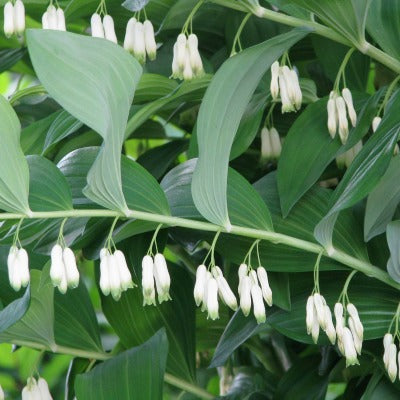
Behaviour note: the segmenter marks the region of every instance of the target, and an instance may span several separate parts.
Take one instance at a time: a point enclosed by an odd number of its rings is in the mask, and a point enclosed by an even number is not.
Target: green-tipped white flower
[[[281,97],[282,107],[281,112],[284,113],[291,112],[295,110],[295,109],[290,99],[287,84],[281,68],[279,75],[280,99]]]
[[[325,330],[327,325],[325,309],[326,302],[323,296],[318,293],[314,293],[314,304],[318,321],[319,324],[322,329]]]
[[[14,4],[14,29],[16,34],[21,35],[22,35],[25,30],[25,8],[23,3],[22,0],[16,0]]]
[[[19,269],[21,286],[25,287],[29,284],[30,280],[29,263],[29,259],[28,254],[26,250],[22,248],[21,247],[18,251],[17,256],[17,268]]]
[[[114,23],[113,18],[109,15],[105,15],[103,18],[104,37],[108,40],[112,42],[117,44],[118,42],[115,32]]]
[[[294,96],[293,100],[296,110],[298,110],[301,108],[302,100],[302,93],[297,72],[294,69],[290,71],[293,89],[294,91]]]
[[[245,264],[243,263],[239,266],[238,273],[239,282],[238,287],[238,292],[240,295],[241,287],[241,282],[243,278],[243,277],[247,276],[248,272],[248,266]]]
[[[69,288],[75,288],[79,285],[79,281],[80,277],[78,268],[77,267],[76,260],[75,256],[73,252],[70,248],[64,248],[63,253],[63,260],[67,279],[67,283]]]
[[[154,29],[152,24],[151,21],[147,20],[143,22],[144,39],[146,51],[146,52],[150,60],[155,60],[156,58],[157,47],[155,39]]]
[[[311,331],[311,335],[314,343],[316,344],[318,341],[319,333],[320,329],[320,325],[318,321],[318,318],[315,318],[313,322],[312,330]]]
[[[344,145],[347,141],[349,131],[347,118],[346,105],[344,100],[343,97],[339,96],[335,98],[336,111],[338,119],[338,130],[341,141]]]
[[[352,317],[349,317],[348,320],[348,325],[352,334],[356,351],[357,351],[357,354],[361,355],[362,347],[362,338],[360,338],[355,327],[355,325],[354,321]]]
[[[142,23],[140,22],[136,22],[134,26],[133,48],[133,53],[136,59],[142,64],[144,64],[146,60],[146,50],[145,43],[144,28]]]
[[[134,44],[133,46],[134,40],[134,28],[137,21],[135,17],[131,17],[128,22],[126,27],[126,31],[124,41],[124,46],[123,44],[124,49],[132,53],[133,53],[134,49]]]
[[[15,32],[14,13],[14,7],[11,1],[9,1],[5,4],[4,9],[4,24],[3,26],[5,35],[7,38],[11,37],[14,33]]]
[[[233,310],[236,311],[238,307],[236,298],[228,283],[223,275],[221,270],[218,266],[212,267],[212,274],[217,281],[218,289],[219,296],[224,303]]]
[[[62,8],[57,8],[56,12],[57,18],[57,29],[60,31],[66,31],[66,24],[64,10],[63,12]]]
[[[343,305],[340,303],[336,303],[334,307],[334,311],[336,323],[336,333],[338,337],[342,337],[343,333],[344,325],[345,327],[345,322],[343,312],[344,312]]]
[[[253,284],[251,288],[251,296],[253,304],[253,312],[258,324],[264,323],[266,320],[266,314],[265,309],[262,292],[260,287],[257,285]]]
[[[99,281],[100,288],[103,294],[106,296],[110,294],[111,287],[110,286],[110,275],[108,263],[110,253],[107,248],[103,248],[100,252],[100,283]]]
[[[334,345],[336,341],[336,331],[334,325],[333,326],[332,315],[330,309],[328,305],[325,305],[324,310],[325,308],[325,315],[326,327],[325,332],[332,345]]]
[[[219,314],[218,293],[218,286],[217,282],[215,278],[212,277],[208,279],[207,286],[207,294],[206,305],[208,313],[208,318],[214,320],[218,318],[219,318]]]
[[[196,35],[192,33],[188,37],[187,42],[187,46],[191,68],[195,76],[199,76],[203,74],[204,72],[202,60],[200,54],[198,50],[198,40],[197,35]]]
[[[208,288],[208,283],[209,281],[212,277],[212,275],[210,271],[206,271],[205,284],[204,286],[203,301],[201,309],[202,312],[207,311],[207,306]]]
[[[178,70],[182,72],[182,74],[184,70],[186,65],[186,50],[187,40],[185,35],[181,33],[181,34],[178,35],[176,43],[176,62]]]
[[[363,335],[364,329],[360,319],[359,316],[358,312],[355,306],[351,303],[347,304],[347,310],[354,323],[355,332],[362,342],[363,338]]]
[[[50,277],[54,286],[56,286],[60,285],[64,275],[65,275],[64,265],[63,258],[63,251],[62,247],[58,244],[54,245],[51,251],[51,260],[50,273]]]
[[[163,254],[157,253],[154,258],[154,276],[158,295],[158,299],[160,303],[170,300],[171,298],[169,294],[170,284],[171,282],[166,261]]]
[[[100,15],[96,13],[94,13],[91,17],[91,33],[92,37],[105,38],[105,36],[103,24]]]
[[[270,90],[271,96],[273,100],[278,100],[279,94],[279,71],[280,67],[278,61],[275,61],[271,66],[271,77]]]
[[[240,307],[244,315],[247,316],[249,315],[251,308],[251,289],[252,285],[250,277],[247,275],[242,278],[241,282],[239,295],[240,299]]]
[[[354,341],[353,337],[349,328],[345,327],[344,326],[343,332],[342,339],[344,351],[344,355],[346,359],[346,367],[357,364],[359,364],[357,357],[357,353],[355,348]]]
[[[121,284],[118,266],[116,258],[113,254],[107,255],[108,261],[109,278],[110,284],[110,288],[111,294],[114,300],[118,301],[120,299],[121,295]]]
[[[393,343],[389,345],[388,354],[388,367],[387,369],[388,375],[391,381],[394,382],[397,376],[398,367],[397,364],[397,349],[396,345]]]
[[[347,87],[342,90],[342,96],[346,104],[349,118],[353,127],[355,127],[357,122],[357,117],[356,112],[354,108],[352,96],[350,91]]]
[[[382,119],[383,118],[381,118],[377,116],[375,117],[374,118],[372,122],[372,128],[373,132],[375,132],[380,124]]]
[[[199,305],[204,302],[204,292],[206,283],[207,275],[207,269],[205,265],[201,265],[197,268],[196,275],[196,279],[194,289],[194,296],[195,302],[197,306],[201,306]]]
[[[282,148],[280,137],[278,132],[273,126],[270,130],[265,127],[261,131],[261,158],[263,161],[272,160],[277,160],[280,156]]]
[[[130,288],[134,287],[131,274],[126,261],[125,256],[122,251],[118,250],[117,249],[114,253],[114,257],[115,257],[118,268],[120,279],[121,291],[125,291]]]
[[[188,50],[186,50],[185,61],[185,66],[183,70],[183,79],[187,81],[189,81],[193,79],[194,77],[190,61],[190,56]]]
[[[270,306],[272,306],[272,300],[273,302],[272,295],[272,291],[270,287],[267,273],[264,267],[260,266],[257,269],[257,274],[258,278],[261,288],[263,297],[266,303]]]
[[[142,287],[144,300],[142,305],[152,305],[150,304],[156,305],[155,294],[154,270],[154,263],[152,257],[148,255],[145,255],[142,261]]]
[[[331,92],[330,97],[327,103],[327,107],[328,119],[327,124],[329,133],[333,139],[336,135],[337,129],[337,125],[338,115],[337,117],[335,98],[336,97],[335,92]]]

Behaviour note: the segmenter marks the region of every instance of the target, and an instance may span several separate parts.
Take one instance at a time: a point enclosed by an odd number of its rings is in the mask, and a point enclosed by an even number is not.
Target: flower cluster
[[[59,243],[53,246],[51,253],[51,258],[50,277],[54,286],[58,288],[61,293],[65,294],[68,288],[76,288],[79,284],[79,279],[80,277],[76,262],[75,256],[73,252],[70,248],[66,247],[63,249]]]
[[[144,64],[146,60],[146,52],[149,60],[154,60],[156,56],[157,47],[155,39],[154,30],[152,23],[148,20],[147,20],[142,23],[136,20],[133,16],[128,22],[124,41],[124,47],[127,51],[131,52],[140,63]]]
[[[278,61],[275,61],[271,67],[271,75],[270,92],[273,100],[277,101],[280,97],[282,104],[282,113],[290,112],[299,110],[301,108],[302,100],[302,94],[297,73],[294,69],[290,69],[287,65],[280,66]]]
[[[400,351],[397,353],[397,347],[394,342],[394,338],[392,334],[386,333],[383,340],[384,350],[383,360],[385,368],[391,381],[394,382],[396,378],[399,371],[399,380],[400,378]]]
[[[26,250],[22,248],[18,248],[17,246],[13,245],[10,249],[7,261],[9,281],[14,290],[17,291],[22,287],[26,287],[29,283],[30,279],[29,264],[28,254]]]
[[[187,37],[184,33],[178,34],[178,36],[173,48],[172,77],[177,79],[190,80],[204,74],[203,66],[200,54],[198,50],[198,39],[196,35],[192,33]]]
[[[4,32],[6,37],[9,38],[14,34],[18,35],[22,35],[25,29],[25,9],[22,0],[16,0],[14,4],[10,1],[7,2],[4,7]]]
[[[341,169],[345,167],[348,168],[362,148],[362,142],[361,140],[357,143],[351,148],[345,152],[337,156],[336,159],[337,166]]]
[[[219,308],[218,297],[230,308],[235,311],[237,310],[238,306],[236,298],[221,270],[218,266],[213,266],[210,272],[203,263],[197,268],[196,275],[196,280],[194,290],[194,298],[197,306],[202,306],[201,311],[207,311],[208,317],[213,320],[219,318]]]
[[[127,265],[125,257],[122,251],[117,250],[112,254],[107,248],[103,248],[100,252],[100,280],[99,284],[102,292],[107,297],[110,293],[115,300],[119,300],[122,292],[134,287],[132,280],[131,274]]]
[[[160,304],[171,299],[169,293],[171,281],[165,257],[162,253],[158,253],[153,257],[148,254],[142,259],[142,288],[144,300],[142,305],[156,305],[156,290],[158,295],[158,300]]]
[[[249,315],[253,303],[253,312],[258,324],[266,322],[266,315],[264,301],[270,306],[272,306],[272,291],[269,284],[267,273],[264,267],[260,266],[257,268],[257,272],[247,265],[243,263],[240,266],[238,270],[239,282],[238,290],[240,299],[240,308],[245,316]]]
[[[23,388],[22,393],[22,400],[53,400],[47,382],[43,378],[39,378],[36,382],[36,378],[30,377],[27,381],[27,385]]]
[[[342,95],[336,91],[331,91],[327,105],[328,119],[327,124],[329,132],[333,139],[336,135],[337,130],[341,141],[344,145],[347,141],[349,130],[348,121],[347,117],[349,117],[352,126],[355,127],[357,122],[357,116],[353,104],[352,96],[350,91],[347,87],[342,90]]]
[[[113,18],[109,15],[104,15],[102,20],[99,13],[94,13],[91,17],[91,31],[92,37],[104,38],[117,44],[118,42],[115,31]]]
[[[45,12],[42,17],[42,28],[45,29],[57,30],[62,31],[66,31],[66,27],[65,16],[63,10],[59,7],[56,8],[54,5],[50,4]]]
[[[273,127],[269,129],[267,127],[263,127],[261,131],[261,160],[263,161],[276,160],[280,157],[282,146],[279,134],[277,130]]]

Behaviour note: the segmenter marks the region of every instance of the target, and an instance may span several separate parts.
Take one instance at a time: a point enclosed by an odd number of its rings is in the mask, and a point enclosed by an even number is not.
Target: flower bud
[[[333,99],[329,99],[327,104],[328,120],[328,130],[332,138],[336,137],[337,125],[337,117],[335,100]]]
[[[91,17],[91,33],[92,37],[105,38],[104,28],[102,23],[100,15],[96,13],[94,13]]]
[[[272,306],[272,291],[269,284],[268,277],[267,273],[264,267],[260,266],[257,269],[257,274],[258,278],[261,288],[263,297],[266,303],[270,306]]]
[[[314,305],[314,301],[313,296],[309,296],[307,300],[306,307],[306,320],[307,334],[311,333],[313,327],[314,321],[316,318],[316,313]]]
[[[105,248],[103,248],[100,252],[100,283],[99,281],[100,288],[105,296],[109,295],[110,291],[110,276],[108,262],[108,258],[110,255],[109,251]]]
[[[354,343],[355,348],[357,352],[357,354],[361,355],[362,345],[362,338],[359,337],[356,330],[354,321],[352,317],[349,317],[348,320],[348,324],[353,337]]]
[[[240,307],[244,315],[247,316],[249,315],[251,308],[251,286],[252,288],[251,280],[249,276],[244,276],[241,282],[239,295],[240,299]]]
[[[118,250],[117,249],[114,253],[114,257],[116,258],[116,261],[118,268],[120,278],[121,288],[124,292],[125,291],[129,288],[133,288],[135,286],[134,285],[132,281],[132,277],[129,269],[124,255],[122,251]]]
[[[378,127],[381,122],[382,118],[381,118],[377,116],[375,117],[374,118],[372,122],[372,129],[374,133],[376,131]]]
[[[201,265],[197,268],[196,275],[196,280],[194,288],[194,296],[195,302],[198,307],[201,303],[204,302],[204,292],[206,283],[207,273],[207,269],[205,265]]]
[[[142,261],[142,287],[144,300],[143,305],[147,305],[156,304],[155,299],[154,277],[153,273],[154,267],[154,263],[152,257],[146,254]]]
[[[13,288],[13,289],[17,291],[19,290],[21,286],[19,274],[17,268],[17,257],[18,249],[16,246],[12,246],[9,251],[8,257],[7,259],[8,275],[10,284]]]
[[[58,286],[61,282],[65,273],[64,267],[63,256],[63,252],[62,248],[59,244],[55,244],[57,245],[54,245],[51,251],[51,260],[50,273],[50,277],[54,286]]]
[[[266,315],[261,288],[257,285],[253,284],[251,288],[251,296],[253,304],[253,312],[258,324],[265,323],[266,319]]]
[[[17,256],[18,264],[17,264],[20,270],[19,272],[20,274],[21,284],[24,288],[25,287],[29,284],[30,279],[29,264],[29,259],[27,251],[22,248],[18,250]]]
[[[156,58],[157,45],[156,44],[153,25],[152,25],[151,21],[147,20],[143,23],[144,36],[145,48],[148,56],[150,60],[155,60]]]
[[[335,99],[335,100],[337,116],[338,118],[339,134],[341,141],[344,145],[347,141],[349,129],[348,131],[348,123],[347,118],[346,107],[344,99],[340,96]]]
[[[103,18],[104,37],[108,40],[115,43],[116,44],[118,43],[117,38],[115,32],[114,23],[113,18],[109,15],[105,15]]]
[[[358,312],[355,306],[351,303],[350,303],[348,304],[347,305],[347,310],[352,319],[354,323],[354,327],[357,335],[360,339],[362,342],[363,338],[363,330],[364,332],[363,326],[360,320]]]
[[[56,11],[57,19],[57,29],[61,31],[66,31],[66,25],[64,11],[60,8],[59,7]]]
[[[15,33],[19,34],[20,36],[25,30],[25,8],[23,3],[22,0],[16,0],[14,4],[14,25]]]
[[[238,307],[236,298],[229,285],[225,278],[224,278],[222,274],[215,278],[217,282],[219,294],[224,303],[233,310],[236,311]]]
[[[317,317],[318,321],[319,324],[322,329],[325,330],[327,325],[327,322],[325,318],[326,314],[325,313],[325,307],[326,303],[324,298],[319,293],[315,293],[314,296],[314,303]]]
[[[39,378],[37,382],[38,391],[40,394],[40,398],[38,395],[37,399],[44,400],[53,400],[47,382],[43,378]]]
[[[133,17],[129,19],[129,20],[126,27],[126,31],[124,41],[124,49],[128,51],[133,53],[134,47],[134,37],[135,25],[137,21],[136,18]]]
[[[4,9],[4,32],[6,37],[8,38],[12,36],[16,27],[13,25],[15,24],[14,19],[14,7],[11,1],[9,1],[5,4]]]
[[[72,288],[76,288],[79,284],[79,277],[80,279],[79,271],[77,267],[76,260],[75,256],[73,252],[70,248],[65,248],[63,251],[63,260],[65,268],[66,276],[68,287]]]
[[[146,54],[145,41],[143,24],[141,22],[137,22],[134,27],[134,28],[133,50],[135,58],[142,64],[144,64],[146,60]]]
[[[334,325],[333,326],[332,315],[329,306],[325,305],[324,310],[325,308],[325,315],[326,327],[325,332],[329,339],[332,345],[334,345],[336,341],[336,333]]]
[[[219,310],[218,299],[218,285],[216,279],[211,277],[208,281],[207,284],[207,298],[206,302],[207,304],[208,318],[214,320],[220,317],[218,312]]]
[[[277,62],[276,60],[271,66],[271,77],[270,92],[273,100],[277,100],[279,95],[279,81],[278,83],[279,75],[279,69],[280,69],[278,60]]]
[[[348,114],[351,122],[352,126],[355,127],[357,122],[357,117],[355,109],[354,109],[352,97],[350,90],[348,88],[344,88],[342,91],[342,95],[347,107]]]
[[[171,299],[169,294],[170,284],[171,283],[166,261],[163,254],[157,253],[154,258],[154,276],[156,284],[159,302],[167,301]]]
[[[397,366],[397,349],[396,345],[392,343],[389,347],[388,354],[388,367],[387,371],[390,379],[393,383],[394,382],[397,376],[398,367]]]
[[[342,340],[343,341],[344,353],[346,360],[346,367],[357,364],[359,364],[357,357],[357,353],[355,347],[353,337],[349,328],[345,327],[344,326]]]
[[[181,34],[178,35],[176,45],[177,43],[176,52],[176,60],[178,69],[183,72],[186,66],[186,59],[187,61],[186,52],[186,48],[187,40],[185,35],[181,33]],[[190,64],[190,59],[189,61],[189,66]]]
[[[196,35],[192,33],[193,34],[190,34],[187,40],[187,47],[188,49],[190,62],[192,71],[193,71],[194,75],[198,76],[202,74],[204,72],[203,68],[203,64],[198,49],[198,40]]]

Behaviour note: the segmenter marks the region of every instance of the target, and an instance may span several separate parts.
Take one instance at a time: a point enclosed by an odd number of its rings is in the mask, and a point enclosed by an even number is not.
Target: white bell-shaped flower
[[[281,112],[284,113],[291,112],[295,110],[289,96],[289,89],[286,82],[285,78],[283,74],[282,68],[281,67],[279,74],[279,78],[280,96],[282,104]]]
[[[384,351],[383,360],[386,370],[388,369],[389,356],[389,352],[390,346],[394,342],[392,334],[388,333],[386,333],[383,339]]]
[[[217,282],[219,295],[223,302],[229,307],[233,310],[236,311],[238,307],[236,298],[234,294],[224,276],[220,268],[217,266],[212,268],[212,274]]]
[[[157,253],[154,258],[154,277],[155,279],[159,302],[167,301],[171,299],[169,292],[171,281],[167,265],[166,260],[163,254]]]
[[[324,297],[318,293],[314,293],[314,303],[318,321],[319,324],[322,329],[325,330],[327,325],[325,307],[326,303]]]
[[[372,128],[373,132],[375,132],[380,124],[382,119],[383,118],[381,118],[377,116],[375,117],[374,118],[372,122]]]
[[[109,279],[110,285],[110,291],[112,296],[114,300],[118,301],[120,299],[121,295],[121,283],[118,265],[117,260],[113,253],[107,256],[108,260]]]
[[[218,286],[217,282],[215,278],[212,277],[208,279],[207,286],[207,294],[206,305],[208,313],[208,318],[214,320],[218,318],[219,318],[219,314],[218,293]]]
[[[314,323],[314,322],[317,318],[314,304],[314,300],[313,295],[312,295],[308,297],[306,305],[306,322],[307,334],[311,334]]]
[[[11,37],[14,33],[15,32],[14,11],[14,7],[11,1],[9,1],[5,4],[4,9],[4,23],[3,27],[4,29],[4,33],[7,38]]]
[[[176,45],[177,43],[176,52],[176,57],[177,67],[179,71],[183,72],[185,68],[187,63],[186,62],[187,58],[186,56],[187,50],[186,52],[187,43],[187,39],[185,35],[181,33],[181,34],[178,35]],[[189,66],[190,64],[190,59],[189,61]]]
[[[347,310],[354,323],[355,332],[362,342],[363,338],[363,335],[364,329],[360,319],[359,316],[358,312],[354,304],[350,303],[348,304],[347,305]]]
[[[333,139],[336,135],[337,129],[337,122],[338,118],[336,108],[336,104],[334,96],[334,92],[330,92],[332,97],[328,100],[327,105],[328,120],[327,123],[329,133]]]
[[[270,90],[271,96],[273,100],[278,100],[279,96],[279,72],[280,68],[279,63],[280,62],[276,61],[271,65],[271,77]]]
[[[57,18],[57,29],[61,31],[66,31],[66,25],[65,16],[64,12],[62,8],[57,8],[56,12]]]
[[[103,18],[104,37],[108,40],[116,44],[118,43],[118,42],[115,31],[113,18],[109,15],[105,15]]]
[[[13,288],[14,290],[18,291],[21,287],[21,283],[19,273],[17,269],[17,259],[18,249],[16,246],[12,246],[9,251],[9,253],[7,259],[8,275],[10,284]]]
[[[389,377],[392,382],[394,382],[397,376],[398,367],[397,364],[397,349],[396,345],[393,343],[389,345],[388,356],[388,366],[387,370]]]
[[[325,305],[325,315],[326,327],[325,332],[332,345],[335,344],[336,340],[336,332],[335,328],[333,324],[332,315],[330,309],[328,305]]]
[[[144,39],[146,52],[150,60],[155,60],[156,58],[157,47],[155,39],[154,29],[152,24],[151,21],[147,20],[143,22]]]
[[[155,296],[155,292],[154,271],[153,273],[154,267],[154,263],[152,257],[148,255],[145,255],[142,261],[142,287],[144,300],[142,305],[147,305],[156,304]]]
[[[70,248],[64,248],[63,253],[63,258],[66,274],[67,279],[68,287],[72,288],[76,288],[79,284],[80,275],[77,267],[76,260],[75,256],[73,252]]]
[[[22,35],[25,30],[25,10],[24,3],[20,0],[16,0],[14,4],[14,27],[15,33],[19,34],[17,35]]]
[[[342,96],[346,104],[349,118],[353,127],[355,127],[357,122],[357,117],[356,112],[354,108],[352,96],[350,91],[347,87],[342,90]]]
[[[134,49],[134,31],[135,25],[137,21],[135,17],[131,17],[128,22],[126,27],[126,31],[124,41],[124,49],[132,53],[133,53]]]
[[[347,118],[346,105],[344,100],[343,97],[339,96],[335,99],[336,110],[338,121],[338,130],[341,141],[344,145],[347,141],[349,131]]]
[[[122,251],[118,250],[117,249],[114,253],[114,257],[115,257],[118,268],[120,278],[121,290],[125,291],[129,288],[133,288],[134,286],[129,268],[127,264],[125,256]]]
[[[19,273],[20,281],[22,287],[26,287],[29,284],[30,280],[29,263],[29,259],[28,254],[26,250],[22,248],[20,248],[17,253],[17,268],[19,269]]]
[[[135,58],[142,64],[144,64],[146,60],[146,50],[145,45],[144,28],[142,23],[141,22],[137,22],[134,27],[133,51]]]
[[[238,292],[240,295],[241,287],[241,282],[243,277],[247,276],[248,272],[248,266],[245,264],[243,263],[239,266],[238,271],[238,275],[239,281],[238,288]]]
[[[53,399],[50,392],[49,387],[46,381],[46,380],[41,377],[40,377],[37,382],[38,393],[39,391],[40,395],[40,398],[38,395],[37,400],[53,400]]]
[[[108,262],[108,258],[110,255],[110,253],[107,248],[103,248],[100,252],[100,280],[99,284],[101,290],[105,296],[109,295],[111,290],[110,280],[110,276]]]
[[[338,337],[342,337],[343,333],[344,325],[345,327],[345,322],[343,314],[344,311],[343,306],[341,303],[336,303],[334,307],[334,311],[336,323],[336,333]]]
[[[320,329],[320,325],[318,321],[318,320],[317,316],[313,321],[313,325],[311,330],[311,334],[313,342],[316,344],[318,341]]]
[[[200,54],[198,50],[198,40],[197,35],[196,35],[192,33],[188,36],[187,43],[187,49],[188,49],[191,68],[195,76],[199,76],[204,73],[203,66],[203,65]]]
[[[203,297],[203,301],[201,309],[202,312],[207,311],[207,307],[208,289],[208,283],[209,281],[212,277],[212,275],[210,271],[207,271],[206,273],[204,289]]]
[[[250,312],[252,303],[251,298],[251,289],[252,285],[250,277],[247,275],[242,278],[241,282],[239,295],[240,299],[240,307],[242,311],[245,316],[248,316]]]
[[[45,13],[43,14],[42,19],[42,28],[45,29],[57,30],[58,28],[57,11],[54,5],[49,5]]]
[[[58,244],[57,244],[55,245],[54,245],[51,251],[51,260],[50,273],[50,277],[54,286],[59,286],[61,283],[65,274],[65,269],[63,259],[63,251],[62,247]]]
[[[103,24],[101,18],[101,17],[98,13],[94,13],[91,17],[91,33],[92,37],[105,38],[105,34]]]
[[[265,309],[262,292],[260,287],[257,285],[253,284],[251,288],[251,296],[253,304],[253,312],[258,324],[264,323],[266,320],[266,314]]]
[[[341,339],[343,343],[344,353],[344,355],[346,359],[346,367],[357,364],[359,364],[357,357],[357,354],[355,346],[353,337],[349,328],[345,327],[344,326],[342,338]]]
[[[186,50],[185,61],[185,66],[183,70],[183,79],[187,81],[193,80],[194,76],[190,61],[190,55],[188,51],[189,50]]]
[[[348,320],[348,325],[353,337],[354,343],[357,353],[357,354],[361,355],[362,345],[362,338],[360,338],[355,327],[355,325],[354,321],[352,317],[349,317]]]
[[[270,287],[267,273],[264,267],[260,266],[257,269],[257,274],[258,278],[261,288],[264,300],[270,306],[272,306],[272,291]]]
[[[205,265],[201,265],[197,268],[196,275],[196,279],[194,289],[194,296],[195,302],[198,307],[201,303],[204,302],[204,292],[206,283],[207,275],[207,269]]]
[[[294,94],[293,100],[296,110],[300,110],[302,103],[302,93],[301,89],[298,75],[296,71],[295,70],[291,70],[290,72]]]

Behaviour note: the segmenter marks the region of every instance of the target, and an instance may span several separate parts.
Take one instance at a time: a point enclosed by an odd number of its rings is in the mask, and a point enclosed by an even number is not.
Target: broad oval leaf
[[[160,330],[146,342],[139,346],[128,350],[98,365],[89,372],[84,374],[78,375],[75,380],[75,389],[77,400],[121,399],[138,400],[161,400],[163,391],[163,383],[168,347],[168,341],[164,330]]]
[[[396,220],[398,221],[393,221],[388,224],[386,233],[388,245],[390,250],[390,257],[387,264],[387,270],[389,274],[395,282],[400,282],[400,243],[399,239],[400,235],[400,221]]]
[[[231,223],[228,213],[227,194],[228,165],[232,144],[241,119],[248,103],[259,82],[272,63],[296,42],[304,37],[310,31],[302,29],[297,29],[287,33],[273,38],[265,42],[247,49],[226,61],[215,75],[205,95],[200,108],[197,124],[197,137],[199,149],[199,159],[193,176],[192,189],[193,200],[197,208],[206,219],[229,230]]]
[[[0,170],[0,209],[4,209],[5,211],[29,214],[30,212],[28,201],[29,185],[29,169],[23,153],[20,146],[20,137],[21,125],[15,112],[7,100],[0,94],[0,110],[1,134],[0,159],[2,163]]]
[[[65,110],[101,135],[104,140],[101,150],[87,177],[88,184],[85,190],[85,195],[102,206],[126,212],[127,208],[122,189],[120,165],[121,151],[128,115],[136,85],[139,80],[142,70],[138,62],[120,47],[106,40],[52,30],[31,30],[27,31],[28,48],[34,68],[41,82],[50,94]]]

